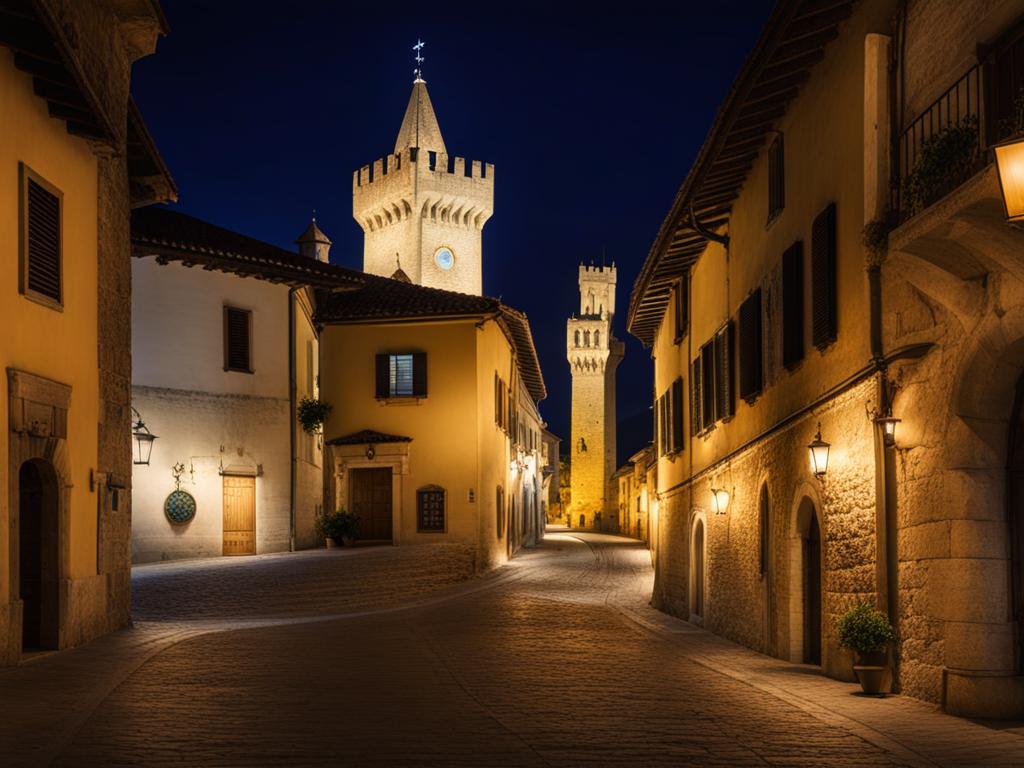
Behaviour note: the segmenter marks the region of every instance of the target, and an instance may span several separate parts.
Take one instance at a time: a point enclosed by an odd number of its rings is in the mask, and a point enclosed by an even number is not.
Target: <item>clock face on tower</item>
[[[454,265],[455,258],[452,250],[446,246],[441,246],[435,251],[434,258],[435,262],[439,268],[446,271],[451,269]]]

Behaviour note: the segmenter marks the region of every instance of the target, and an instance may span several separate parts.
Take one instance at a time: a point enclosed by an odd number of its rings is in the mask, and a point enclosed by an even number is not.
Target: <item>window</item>
[[[495,424],[500,428],[507,431],[508,424],[507,420],[508,416],[507,399],[507,388],[504,382],[495,371],[494,388],[494,403],[495,415],[494,413]]]
[[[701,349],[701,373],[702,379],[700,388],[702,400],[701,405],[702,429],[710,429],[716,421],[715,410],[715,371],[716,367],[715,362],[714,347],[712,342],[708,342]]]
[[[768,222],[774,220],[783,210],[785,203],[784,164],[783,135],[779,133],[769,148],[768,157]]]
[[[379,354],[376,357],[376,398],[381,399],[413,397],[419,398],[427,396],[427,368],[426,353]]]
[[[751,403],[763,390],[763,357],[761,289],[757,288],[741,305],[739,311],[739,393],[741,398]]]
[[[691,365],[690,392],[691,435],[696,437],[702,430],[702,405],[703,401],[701,389],[702,380],[701,363],[701,357],[699,356],[693,360]]]
[[[681,452],[684,447],[683,432],[684,428],[683,423],[683,380],[680,376],[673,383],[670,392],[671,431],[670,448],[671,452]]]
[[[836,207],[833,202],[815,218],[812,228],[811,264],[812,278],[812,333],[814,346],[821,351],[837,339],[836,213]]]
[[[63,195],[59,190],[22,164],[21,168],[21,187],[20,290],[23,295],[57,309],[62,308],[62,207]]]
[[[688,279],[684,276],[674,285],[672,290],[674,325],[674,343],[679,345],[685,336],[688,328]]]
[[[784,252],[782,260],[782,321],[783,365],[790,370],[794,368],[804,359],[804,284],[802,242],[797,241]]]
[[[224,340],[225,354],[224,371],[252,373],[252,311],[226,306],[224,306]]]
[[[431,485],[417,490],[417,531],[423,533],[444,533],[446,529],[446,493],[444,489],[435,485]]]
[[[733,339],[734,333],[733,324],[730,320],[716,335],[714,339],[714,348],[715,368],[714,375],[716,388],[715,393],[715,408],[716,420],[724,420],[732,417],[735,413],[735,390],[733,364]]]
[[[657,400],[656,406],[658,415],[658,442],[660,455],[665,455],[669,452],[668,439],[668,408],[666,395],[662,394]]]

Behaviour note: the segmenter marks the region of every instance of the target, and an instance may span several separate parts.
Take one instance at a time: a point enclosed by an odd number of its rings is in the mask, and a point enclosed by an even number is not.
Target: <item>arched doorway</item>
[[[19,471],[19,503],[18,514],[19,536],[19,595],[22,602],[22,644],[24,650],[39,649],[55,649],[59,647],[59,541],[57,476],[51,464],[39,459],[34,459],[23,463]]]
[[[1009,442],[1007,458],[1007,518],[1010,542],[1010,581],[1012,616],[1019,628],[1024,617],[1024,376],[1017,383],[1013,414],[1009,426]],[[1024,671],[1024,631],[1017,630],[1016,669],[1018,673]]]
[[[807,532],[804,538],[803,576],[804,592],[804,663],[821,665],[821,627],[822,605],[821,572],[821,533],[816,510],[810,505],[810,515]]]
[[[691,534],[690,603],[690,620],[697,624],[703,624],[705,615],[706,591],[706,555],[705,526],[703,518],[695,517],[692,526]]]
[[[770,501],[767,483],[762,483],[759,498],[759,571],[762,594],[762,618],[763,652],[767,654],[773,654],[775,649],[773,575],[772,560],[772,547]]]

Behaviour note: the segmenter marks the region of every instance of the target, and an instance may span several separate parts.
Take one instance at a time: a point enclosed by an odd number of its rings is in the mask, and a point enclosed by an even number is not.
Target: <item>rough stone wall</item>
[[[822,538],[822,665],[827,675],[843,679],[851,679],[850,655],[838,647],[836,619],[859,600],[875,600],[875,502],[873,425],[865,416],[865,403],[874,396],[874,379],[870,378],[804,418],[762,440],[660,502],[660,550],[654,599],[656,607],[684,618],[691,618],[691,529],[697,515],[705,521],[706,585],[703,625],[710,630],[761,652],[798,661],[803,660],[803,584],[802,537],[807,533],[797,514],[802,500],[807,497],[817,509]],[[825,439],[833,442],[828,474],[818,481],[809,470],[807,444],[813,439],[819,419]],[[766,577],[760,575],[759,497],[763,484],[769,489],[770,559]],[[714,515],[711,499],[712,487],[728,489],[731,497],[727,513]]]

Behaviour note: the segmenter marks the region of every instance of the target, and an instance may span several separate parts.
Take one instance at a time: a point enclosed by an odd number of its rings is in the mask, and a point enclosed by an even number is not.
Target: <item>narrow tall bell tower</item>
[[[615,306],[616,267],[579,266],[580,307],[578,316],[574,314],[567,322],[567,354],[572,376],[572,398],[571,491],[570,514],[572,526],[613,531],[617,529],[615,496],[611,488],[611,477],[616,467],[616,370],[624,355],[624,344],[612,335]]]
[[[395,271],[396,255],[412,283],[470,294],[482,295],[482,230],[493,211],[494,165],[449,156],[425,83],[418,71],[393,153],[359,169],[353,176],[353,215],[364,232],[364,272],[390,277]]]

